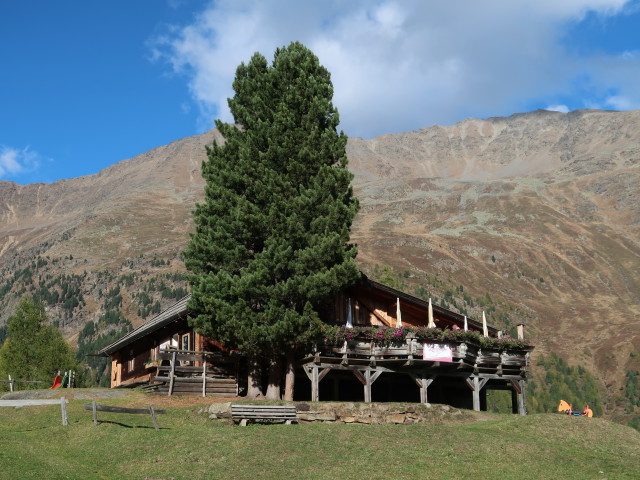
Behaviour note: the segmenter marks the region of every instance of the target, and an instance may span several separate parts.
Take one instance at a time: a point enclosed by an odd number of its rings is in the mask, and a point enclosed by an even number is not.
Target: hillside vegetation
[[[484,120],[469,119],[449,127],[434,126],[413,132],[370,139],[349,139],[347,152],[361,209],[353,224],[351,239],[359,245],[358,266],[367,273],[386,268],[402,277],[402,289],[478,318],[485,309],[490,323],[511,332],[515,323],[526,321],[526,337],[535,344],[534,369],[538,357],[554,353],[574,369],[583,369],[595,378],[605,415],[626,422],[640,417],[637,395],[640,360],[640,220],[640,111],[616,112],[585,110],[566,113],[540,111]],[[203,135],[183,139],[118,163],[97,174],[48,184],[21,185],[0,181],[0,331],[22,294],[29,293],[46,301],[49,316],[73,346],[87,352],[123,329],[135,327],[171,304],[186,285],[181,254],[192,230],[191,211],[202,196],[200,165],[205,156],[204,145],[221,138],[216,130]],[[96,364],[92,376],[100,382],[104,377]]]

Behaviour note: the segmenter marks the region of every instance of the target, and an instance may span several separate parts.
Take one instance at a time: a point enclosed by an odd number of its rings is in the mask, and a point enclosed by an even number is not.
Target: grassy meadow
[[[0,479],[27,479],[280,479],[489,479],[640,479],[640,432],[597,418],[573,418],[558,414],[537,414],[524,417],[483,413],[469,415],[470,421],[462,424],[444,419],[437,425],[353,425],[327,424],[235,426],[221,420],[211,420],[200,410],[212,403],[212,399],[147,396],[143,393],[133,392],[125,398],[97,400],[101,404],[129,407],[143,407],[150,403],[157,409],[167,409],[167,414],[158,416],[161,431],[154,431],[149,415],[126,415],[98,412],[99,425],[94,427],[91,412],[82,409],[90,400],[71,400],[67,407],[69,426],[62,426],[59,406],[0,408]],[[79,390],[71,390],[66,397],[78,396]]]

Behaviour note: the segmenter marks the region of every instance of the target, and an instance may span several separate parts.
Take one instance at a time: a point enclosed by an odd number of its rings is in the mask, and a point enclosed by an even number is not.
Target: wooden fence
[[[14,392],[14,385],[17,383],[23,383],[30,384],[43,383],[40,381],[34,381],[20,380],[16,380],[11,377],[11,375],[8,375],[8,380],[0,379],[0,382],[7,383],[9,383],[10,391],[10,392]]]
[[[60,405],[61,409],[62,419],[62,425],[67,427],[68,421],[66,407],[67,401],[64,396],[59,399],[39,399],[17,400],[0,400],[0,407],[21,407],[30,406],[53,405]]]
[[[165,414],[166,410],[155,410],[153,405],[149,404],[147,409],[128,408],[102,405],[98,405],[95,400],[90,404],[84,404],[84,410],[91,410],[93,413],[93,419],[94,425],[98,426],[97,411],[105,412],[127,414],[150,414],[155,430],[159,430],[158,423],[156,417],[157,414]]]

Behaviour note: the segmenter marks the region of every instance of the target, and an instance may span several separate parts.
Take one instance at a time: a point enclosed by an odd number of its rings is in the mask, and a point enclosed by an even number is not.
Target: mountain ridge
[[[513,316],[523,315],[540,353],[556,351],[575,364],[585,365],[598,374],[602,384],[620,388],[626,370],[640,368],[640,328],[635,321],[640,312],[640,236],[640,111],[620,112],[586,110],[567,113],[539,111],[485,119],[468,119],[451,126],[430,126],[417,131],[348,141],[347,154],[361,208],[352,228],[352,240],[359,244],[359,262],[365,272],[373,272],[376,265],[388,265],[405,276],[408,289],[425,288],[443,301],[447,290],[464,286],[464,293],[477,298],[490,292],[498,303],[514,306]],[[178,140],[115,164],[96,174],[47,184],[20,185],[0,181],[0,270],[4,283],[0,283],[0,324],[6,321],[20,292],[36,291],[62,275],[76,275],[86,303],[68,312],[57,304],[48,306],[50,314],[72,341],[87,321],[98,321],[106,310],[106,292],[114,288],[119,277],[136,274],[132,284],[122,294],[120,309],[135,326],[143,321],[143,293],[166,307],[172,300],[148,289],[152,278],[158,277],[173,289],[185,284],[165,277],[185,271],[180,255],[192,228],[190,211],[202,196],[201,162],[206,158],[204,146],[221,137],[215,130]],[[30,283],[15,275],[30,266]],[[480,306],[460,305],[477,315]],[[62,291],[61,283],[46,288]]]

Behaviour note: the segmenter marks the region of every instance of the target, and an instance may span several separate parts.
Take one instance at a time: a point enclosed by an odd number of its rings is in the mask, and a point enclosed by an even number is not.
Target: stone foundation
[[[338,402],[311,402],[295,404],[299,423],[313,423],[317,422],[343,424],[399,424],[403,425],[418,424],[432,424],[457,422],[464,423],[472,419],[471,412],[446,405],[434,405],[426,406],[421,404],[403,403],[368,403]],[[207,409],[203,409],[201,413],[208,413],[210,419],[231,419],[231,402],[224,403],[214,403]]]

